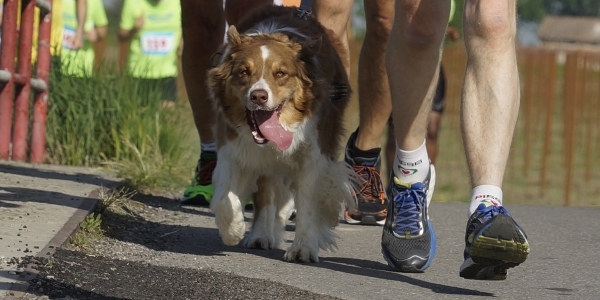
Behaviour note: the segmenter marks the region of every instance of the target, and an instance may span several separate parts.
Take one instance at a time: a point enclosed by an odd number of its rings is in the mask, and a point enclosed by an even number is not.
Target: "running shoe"
[[[214,188],[212,182],[212,175],[216,166],[217,156],[215,152],[202,152],[195,171],[195,175],[190,186],[185,191],[181,203],[184,205],[189,205],[202,206],[206,207],[210,205],[210,202],[214,193]]]
[[[360,186],[353,194],[357,201],[357,206],[354,211],[350,211],[346,208],[344,214],[344,219],[348,224],[363,225],[384,225],[387,212],[387,198],[380,175],[381,159],[379,155],[380,149],[372,150],[377,156],[369,158],[358,156],[353,148],[356,136],[356,132],[351,135],[346,148],[345,157],[345,161],[353,170],[358,176],[360,181]]]
[[[382,235],[382,253],[389,266],[396,271],[412,273],[422,272],[429,267],[434,258],[436,251],[436,236],[432,225],[429,219],[428,208],[433,192],[435,184],[435,169],[432,164],[427,179],[422,182],[407,184],[400,181],[397,177],[393,176],[393,183],[388,208],[388,212]]]
[[[523,230],[514,220],[505,208],[501,206],[489,205],[482,203],[478,207],[468,220],[465,239],[466,245],[464,253],[464,261],[460,268],[460,276],[466,279],[491,280],[503,280],[507,278],[507,269],[514,267],[524,262],[529,254],[530,250],[526,235]]]

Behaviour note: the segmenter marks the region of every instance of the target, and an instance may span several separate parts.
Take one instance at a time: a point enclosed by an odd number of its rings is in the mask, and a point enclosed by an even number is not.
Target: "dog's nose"
[[[268,100],[268,94],[266,90],[262,89],[259,89],[252,91],[250,97],[251,95],[251,101],[256,104],[259,105],[265,104]]]

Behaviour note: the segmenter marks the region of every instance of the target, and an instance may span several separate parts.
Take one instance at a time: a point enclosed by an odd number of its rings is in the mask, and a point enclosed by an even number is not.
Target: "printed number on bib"
[[[169,32],[151,32],[142,34],[141,39],[141,46],[143,54],[154,55],[166,55],[173,50],[175,45],[174,34]]]
[[[72,46],[75,39],[76,34],[76,30],[73,28],[64,26],[63,33],[62,47],[65,49],[72,49]]]

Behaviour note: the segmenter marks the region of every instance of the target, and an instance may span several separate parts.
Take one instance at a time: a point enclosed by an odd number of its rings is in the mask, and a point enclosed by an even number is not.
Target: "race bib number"
[[[175,47],[175,38],[173,33],[167,32],[150,32],[142,34],[141,39],[141,46],[143,54],[154,55],[166,55],[172,51]]]
[[[76,34],[76,30],[74,28],[68,27],[65,26],[63,30],[63,36],[62,45],[64,49],[72,49],[72,46],[75,39]]]

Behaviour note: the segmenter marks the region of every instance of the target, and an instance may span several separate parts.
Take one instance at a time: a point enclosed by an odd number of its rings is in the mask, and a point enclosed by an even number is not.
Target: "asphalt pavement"
[[[151,251],[151,262],[145,261],[143,265],[148,268],[175,268],[182,272],[217,272],[224,283],[227,276],[244,279],[244,288],[260,292],[266,282],[308,291],[318,295],[352,299],[460,299],[490,297],[505,299],[600,299],[600,237],[600,209],[515,205],[506,206],[528,235],[531,249],[531,253],[527,261],[519,267],[510,270],[506,281],[470,281],[458,277],[458,269],[462,261],[467,208],[465,203],[432,203],[430,210],[438,241],[437,255],[432,265],[424,274],[404,274],[391,271],[383,259],[380,250],[381,227],[341,225],[334,229],[338,236],[338,251],[329,253],[321,252],[320,262],[312,264],[295,264],[282,261],[283,249],[267,251],[225,246],[220,242],[212,214],[205,208],[180,207],[163,198],[160,210],[169,210],[175,217],[163,223],[145,224],[144,228],[160,230],[160,239],[151,243],[136,239],[121,242]],[[0,166],[0,257],[4,263],[0,265],[0,295],[15,298],[35,274],[29,274],[10,261],[12,257],[30,255],[48,257],[69,235],[91,207],[99,189],[116,185],[118,180],[92,169],[7,163],[3,162]],[[122,269],[143,259],[124,255]],[[112,299],[137,299],[130,294],[118,295],[118,291],[110,291]],[[173,285],[164,283],[159,279],[151,282],[163,289],[174,289]],[[293,225],[285,235],[287,247],[293,238]],[[240,291],[238,296],[225,298],[244,299],[244,292]],[[102,291],[96,290],[96,299],[102,299]],[[214,299],[218,299],[218,290],[213,290]],[[264,298],[277,299],[271,293]],[[255,299],[257,294],[245,291]],[[81,288],[94,290],[89,285]],[[153,298],[141,295],[139,299]],[[204,299],[190,296],[189,299]]]

